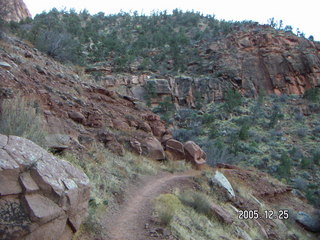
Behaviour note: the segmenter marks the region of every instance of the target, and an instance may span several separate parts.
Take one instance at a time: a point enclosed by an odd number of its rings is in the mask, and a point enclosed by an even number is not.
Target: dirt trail
[[[187,172],[176,174],[170,174],[168,173],[145,178],[138,186],[129,188],[126,194],[124,203],[120,207],[119,211],[115,212],[113,216],[109,216],[109,221],[107,224],[108,235],[110,240],[143,240],[151,238],[149,232],[144,226],[150,221],[153,208],[153,200],[160,194],[166,192],[175,187],[183,188],[187,186],[192,186],[192,181],[191,177],[199,175],[200,172],[192,170]]]

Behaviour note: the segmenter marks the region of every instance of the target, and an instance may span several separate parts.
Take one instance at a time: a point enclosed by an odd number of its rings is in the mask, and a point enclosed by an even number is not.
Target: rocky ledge
[[[78,229],[83,219],[86,215],[90,193],[89,181],[87,176],[81,171],[73,166],[68,162],[57,158],[53,156],[39,146],[28,140],[20,137],[0,135],[0,239],[39,240],[47,239],[56,240],[69,240]]]

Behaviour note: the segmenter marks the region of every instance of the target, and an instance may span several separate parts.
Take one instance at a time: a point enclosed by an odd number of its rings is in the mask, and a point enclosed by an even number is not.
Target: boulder
[[[165,153],[163,148],[160,142],[154,137],[149,137],[145,139],[144,140],[142,143],[142,153],[148,157],[149,157],[156,160],[161,160],[165,159]]]
[[[217,216],[218,219],[222,222],[226,224],[231,224],[233,223],[233,219],[231,215],[222,207],[214,203],[211,203],[210,209],[211,207],[211,213],[212,211],[213,215]]]
[[[87,212],[90,195],[90,190],[88,177],[81,171],[73,166],[68,162],[55,157],[34,143],[26,139],[14,136],[8,136],[0,135],[0,222],[6,224],[0,224],[0,239],[38,240],[47,239],[57,240],[61,239],[70,240],[79,227]]]
[[[105,130],[101,130],[98,134],[98,140],[103,143],[104,143],[105,147],[109,149],[112,152],[119,155],[123,156],[124,152],[124,148],[123,147],[118,141],[114,134],[112,132]]]
[[[211,179],[211,184],[225,190],[227,193],[229,197],[235,197],[235,194],[233,189],[230,183],[226,177],[225,178],[224,174],[218,171],[216,171],[214,176]]]
[[[166,154],[168,159],[171,160],[177,161],[181,160],[185,160],[185,158],[184,145],[180,142],[176,140],[172,139],[168,139],[165,144],[166,148]]]
[[[316,232],[316,233],[320,232],[320,221],[319,217],[316,217],[308,214],[304,212],[298,212],[298,213],[295,218],[296,221],[300,224],[307,230],[312,232]]]
[[[85,116],[81,113],[76,111],[70,111],[68,114],[69,118],[70,118],[74,121],[81,124],[84,124],[86,120]]]
[[[4,69],[9,70],[12,68],[11,65],[5,62],[0,62],[0,67]]]
[[[206,163],[206,155],[204,151],[196,144],[192,141],[189,141],[184,144],[184,149],[187,162],[191,162],[193,165],[198,166],[202,165]]]
[[[162,137],[166,132],[166,128],[165,124],[161,121],[159,120],[155,120],[157,121],[149,121],[148,123],[151,128],[153,135],[157,137]]]

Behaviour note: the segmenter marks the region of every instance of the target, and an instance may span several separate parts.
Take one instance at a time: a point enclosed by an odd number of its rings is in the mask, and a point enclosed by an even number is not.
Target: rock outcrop
[[[313,42],[290,33],[282,31],[276,31],[268,26],[261,26],[259,27],[249,28],[244,31],[239,31],[229,35],[224,39],[218,40],[211,43],[206,51],[208,59],[216,59],[212,64],[212,71],[218,68],[218,74],[216,74],[219,78],[227,80],[240,89],[248,96],[256,95],[261,89],[268,93],[283,94],[303,94],[306,88],[320,86],[320,47],[319,43]]]
[[[5,0],[0,0],[0,4],[1,12],[2,15],[1,18],[6,21],[15,21],[17,22],[26,18],[31,17],[31,15],[26,5],[23,0],[9,0],[11,1]]]
[[[239,90],[242,94],[251,97],[256,96],[260,92],[272,94],[303,94],[307,88],[320,86],[320,44],[284,31],[277,31],[269,26],[259,26],[253,24],[234,31],[228,35],[199,43],[197,46],[201,60],[192,65],[199,67],[197,71],[189,70],[178,76],[145,74],[119,77],[110,76],[101,78],[105,85],[124,90],[126,94],[142,100],[145,98],[144,84],[153,83],[156,96],[152,101],[156,105],[165,96],[170,96],[178,106],[194,107],[198,104],[209,103],[223,100],[223,93],[226,88],[233,88]]]
[[[90,194],[89,181],[87,176],[81,171],[73,166],[68,162],[57,158],[48,153],[43,149],[29,140],[18,137],[0,135],[0,238],[14,240],[41,240],[45,239],[60,240],[70,240],[75,232],[78,230],[82,221],[86,215]]]

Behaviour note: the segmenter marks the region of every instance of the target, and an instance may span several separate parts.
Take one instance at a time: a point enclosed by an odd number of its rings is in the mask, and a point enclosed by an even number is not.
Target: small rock
[[[61,134],[50,134],[45,137],[47,147],[55,150],[60,151],[64,150],[68,148],[72,145],[72,139],[69,135]]]
[[[70,118],[74,121],[78,123],[82,124],[84,123],[86,119],[85,116],[81,113],[76,111],[72,111],[68,113],[69,118]]]
[[[33,55],[29,52],[25,52],[24,56],[27,58],[33,58]]]
[[[0,62],[0,67],[4,69],[9,70],[13,67],[12,66],[6,62]]]
[[[38,73],[45,75],[48,74],[46,72],[41,66],[37,65],[35,66],[37,67],[35,67]]]

